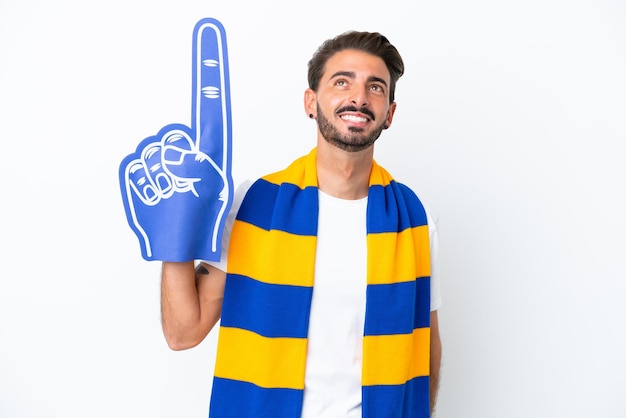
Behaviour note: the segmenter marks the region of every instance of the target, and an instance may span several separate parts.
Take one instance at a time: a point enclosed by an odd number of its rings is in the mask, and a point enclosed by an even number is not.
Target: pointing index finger
[[[231,129],[230,88],[228,58],[225,30],[219,21],[211,18],[199,20],[194,30],[193,53],[194,58],[192,80],[193,85],[192,128],[195,132],[197,149],[203,152],[213,159],[223,172],[228,172],[228,168],[231,145]]]

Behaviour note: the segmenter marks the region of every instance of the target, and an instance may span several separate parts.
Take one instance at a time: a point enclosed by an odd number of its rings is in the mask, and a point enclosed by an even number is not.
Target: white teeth
[[[349,121],[362,123],[367,122],[367,118],[355,116],[353,115],[344,115],[340,117],[344,120],[348,120]]]

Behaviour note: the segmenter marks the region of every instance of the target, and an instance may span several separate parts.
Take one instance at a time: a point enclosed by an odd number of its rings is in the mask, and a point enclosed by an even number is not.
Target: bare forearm
[[[189,336],[200,319],[200,310],[199,297],[195,279],[194,265],[192,261],[183,263],[164,262],[162,266],[161,289],[161,311],[163,331],[169,346],[175,350],[187,348]]]
[[[430,386],[430,407],[431,415],[433,414],[436,404],[439,387],[440,381],[440,362],[441,358],[440,355],[438,359],[431,358],[431,363]]]
[[[225,273],[217,268],[202,263],[194,270],[194,262],[180,263],[173,263],[167,262],[163,264],[161,290],[162,325],[167,344],[174,350],[180,350],[190,348],[197,345],[203,340],[220,318],[225,281]]]
[[[437,311],[431,313],[431,342],[430,365],[430,410],[432,415],[435,409],[440,382],[440,373],[442,353],[442,345],[439,330]]]

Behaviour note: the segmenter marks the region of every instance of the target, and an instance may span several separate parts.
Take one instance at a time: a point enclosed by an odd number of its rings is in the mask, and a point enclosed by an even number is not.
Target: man
[[[188,349],[200,343],[221,318],[210,417],[334,417],[428,417],[433,411],[438,388],[441,351],[437,313],[440,304],[436,258],[436,224],[415,194],[398,182],[373,160],[374,143],[383,130],[390,128],[396,107],[394,96],[396,82],[405,70],[397,49],[379,33],[347,32],[322,44],[309,63],[309,86],[304,95],[305,114],[317,121],[317,144],[310,154],[300,158],[284,170],[269,175],[239,189],[225,233],[224,255],[219,263],[162,263],[162,315],[164,335],[172,350]]]

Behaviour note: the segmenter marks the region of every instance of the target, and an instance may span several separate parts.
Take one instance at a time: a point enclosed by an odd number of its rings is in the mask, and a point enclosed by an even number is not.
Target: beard
[[[329,119],[325,117],[318,105],[317,108],[317,123],[321,134],[328,143],[348,152],[358,152],[366,149],[372,146],[379,137],[384,127],[384,122],[377,126],[367,136],[362,128],[349,127],[349,133],[344,135],[331,123]],[[375,116],[367,109],[361,109],[360,112],[367,114],[375,122]],[[358,111],[358,108],[342,108],[337,112],[348,111]]]

